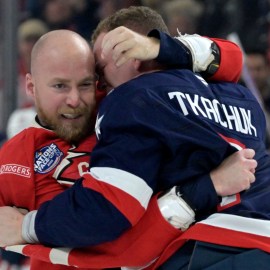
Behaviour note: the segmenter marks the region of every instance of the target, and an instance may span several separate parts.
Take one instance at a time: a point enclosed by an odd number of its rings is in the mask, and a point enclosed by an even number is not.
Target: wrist
[[[24,216],[22,223],[22,240],[23,238],[24,242],[31,243],[39,243],[39,241],[35,232],[35,219],[37,212],[36,210],[28,213]]]

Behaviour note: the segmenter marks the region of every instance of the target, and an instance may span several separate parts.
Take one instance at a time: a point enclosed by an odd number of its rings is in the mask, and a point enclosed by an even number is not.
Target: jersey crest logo
[[[63,184],[70,185],[74,184],[75,181],[81,178],[84,174],[89,173],[89,164],[91,152],[82,151],[81,149],[78,149],[74,146],[67,151],[67,155],[63,158],[55,170],[53,176],[57,181],[58,183]]]
[[[53,143],[40,149],[35,152],[34,169],[35,173],[45,174],[49,172],[55,168],[60,162],[62,158],[63,154],[63,152],[61,152],[56,144]]]

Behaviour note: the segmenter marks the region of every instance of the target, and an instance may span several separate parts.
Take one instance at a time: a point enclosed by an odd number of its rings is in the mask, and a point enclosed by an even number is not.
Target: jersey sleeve
[[[7,141],[2,147],[0,153],[0,162],[1,166],[0,175],[0,183],[1,187],[0,194],[0,206],[14,206],[25,209],[29,210],[33,210],[35,206],[35,185],[33,179],[34,179],[33,162],[31,154],[31,145],[27,145],[27,141],[26,133],[22,133]]]
[[[180,186],[180,191],[184,200],[190,205],[195,212],[196,216],[195,217],[196,221],[200,220],[206,216],[213,213],[217,211],[217,207],[220,201],[220,199],[216,192],[209,174],[206,174],[193,181],[184,183],[186,184]],[[202,196],[198,196],[199,193]]]
[[[243,56],[241,50],[239,46],[232,42],[227,40],[214,38],[210,38],[217,46],[219,50],[219,55],[220,59],[218,68],[213,75],[209,76],[208,72],[202,72],[202,76],[209,80],[218,81],[237,82],[239,79],[241,74],[243,62]],[[149,33],[149,35],[160,39],[160,51],[157,60],[173,68],[181,68],[192,69],[192,57],[191,53],[184,44],[177,40],[162,32],[157,30],[154,30]]]
[[[218,69],[214,75],[210,78],[209,77],[210,80],[221,81],[238,82],[239,79],[241,75],[243,63],[243,56],[240,47],[234,43],[230,41],[221,39],[211,38],[217,45],[219,47],[220,53],[220,64]]]
[[[65,265],[74,266],[85,269],[98,269],[119,267],[123,266],[128,267],[142,267],[147,265],[159,257],[162,252],[171,242],[182,234],[182,231],[175,228],[168,223],[162,216],[159,210],[157,202],[157,196],[153,196],[150,202],[146,213],[134,228],[128,230],[117,239],[113,241],[98,245],[85,248],[76,248],[72,249],[54,248],[54,252],[55,256],[50,256],[52,248],[41,245],[27,245],[20,249],[17,249],[12,246],[8,247],[8,250],[19,252],[36,260],[56,264],[54,263]]]
[[[80,268],[99,268],[118,267],[122,266],[129,267],[143,267],[154,261],[159,257],[169,244],[182,235],[182,231],[173,227],[165,220],[161,214],[157,204],[157,194],[151,198],[146,212],[137,224],[132,228],[124,233],[117,239],[113,241],[91,247],[83,248],[67,249],[64,253],[61,248],[54,248],[54,253],[57,254],[57,258],[50,256],[51,248],[41,245],[27,245],[20,250],[21,253],[34,259],[44,261],[50,263],[56,263],[66,265],[67,261],[69,266],[76,266]],[[200,199],[202,203],[191,201],[200,211],[204,203],[206,208],[212,203],[209,195],[210,191],[208,190],[207,179],[200,179],[192,184],[182,185],[181,192],[186,199],[189,192],[196,196],[196,192],[204,194]],[[14,251],[12,245],[8,250]],[[217,203],[213,200],[212,204]],[[211,211],[208,207],[208,213]]]

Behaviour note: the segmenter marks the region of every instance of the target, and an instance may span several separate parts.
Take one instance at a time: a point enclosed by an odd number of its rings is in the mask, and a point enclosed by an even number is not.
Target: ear
[[[30,73],[27,73],[26,76],[26,91],[27,95],[33,98],[34,100],[35,94],[35,88],[34,84],[33,77]]]

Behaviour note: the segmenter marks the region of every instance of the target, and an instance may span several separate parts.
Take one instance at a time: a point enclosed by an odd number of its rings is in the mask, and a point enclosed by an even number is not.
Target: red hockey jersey
[[[96,138],[94,134],[88,137],[77,146],[71,145],[65,141],[57,137],[55,133],[50,130],[46,129],[35,123],[33,127],[28,128],[11,139],[2,146],[0,153],[0,182],[1,186],[0,195],[0,206],[15,206],[30,211],[38,208],[44,202],[54,197],[83,176],[88,171],[91,151],[96,142]],[[38,266],[31,269],[40,269],[40,264],[35,258],[32,263]],[[55,268],[50,263],[50,269],[56,269],[60,270],[63,266]]]

